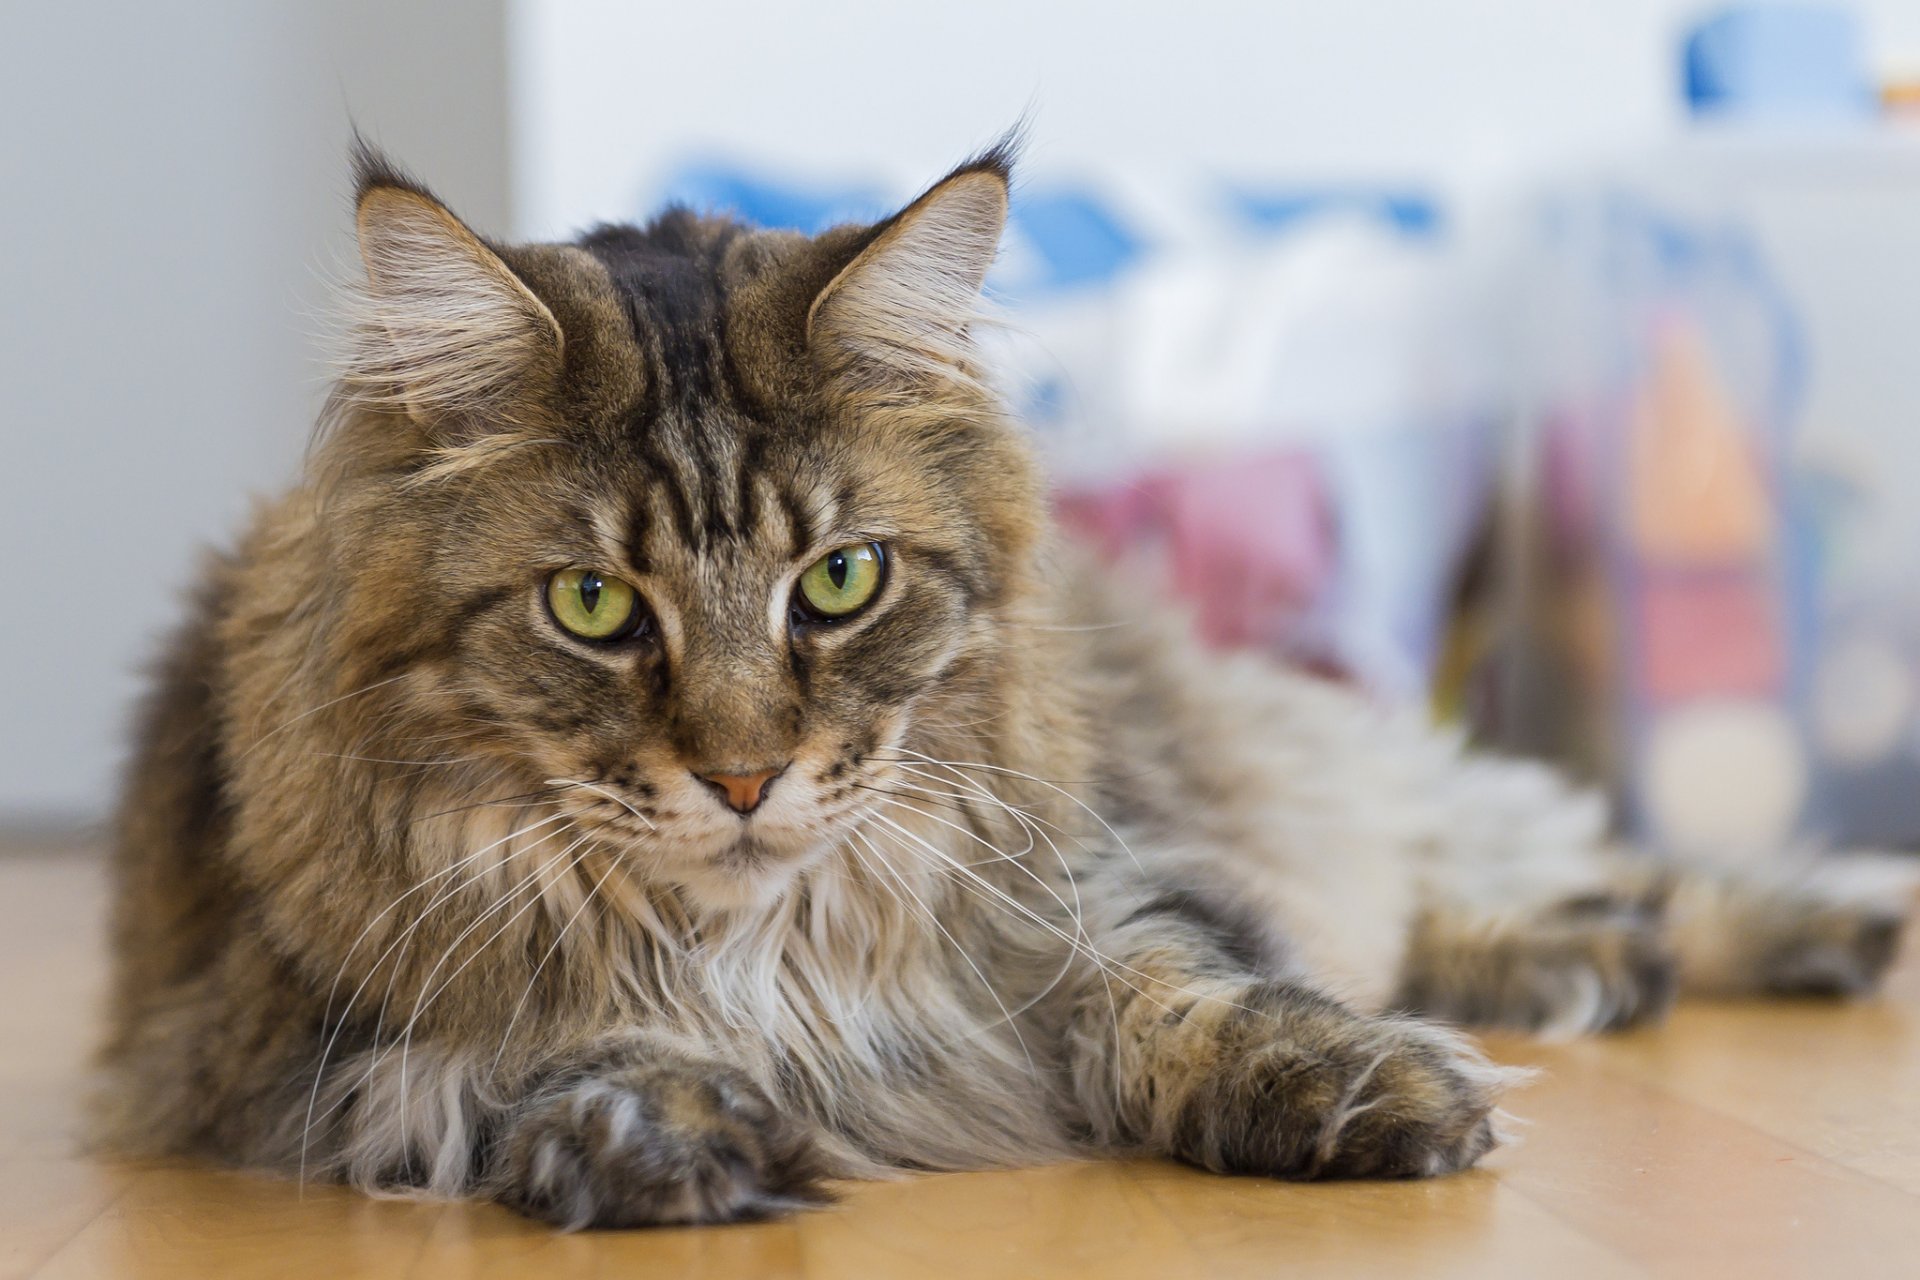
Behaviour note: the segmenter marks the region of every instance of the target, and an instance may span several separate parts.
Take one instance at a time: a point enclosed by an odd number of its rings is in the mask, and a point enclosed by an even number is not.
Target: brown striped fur
[[[1292,1177],[1421,1175],[1465,1167],[1493,1145],[1502,1075],[1464,1038],[1417,1013],[1547,1029],[1594,1030],[1654,1014],[1690,975],[1722,988],[1861,989],[1885,966],[1899,912],[1893,897],[1816,870],[1758,888],[1655,871],[1609,852],[1598,807],[1537,767],[1471,757],[1409,716],[1247,660],[1202,659],[1169,621],[1055,550],[1032,451],[995,403],[968,341],[972,307],[1005,218],[1009,155],[999,148],[958,169],[889,221],[803,238],[680,211],[553,245],[493,245],[376,155],[360,156],[359,226],[367,270],[348,364],[305,472],[215,561],[147,702],[118,825],[115,983],[97,1131],[111,1150],[189,1155],[378,1189],[491,1197],[568,1226],[733,1220],[818,1202],[825,1178],[1149,1150],[1222,1171]],[[647,611],[632,638],[596,646],[562,632],[542,601],[548,574],[586,565],[633,582]],[[795,577],[827,548],[882,543],[889,574],[870,609],[830,625],[793,605]],[[781,770],[750,817],[720,804],[700,777]]]

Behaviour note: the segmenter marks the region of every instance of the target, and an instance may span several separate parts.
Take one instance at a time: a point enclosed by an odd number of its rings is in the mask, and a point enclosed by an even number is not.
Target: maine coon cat
[[[492,1198],[569,1227],[741,1219],[819,1201],[828,1179],[1145,1151],[1228,1172],[1294,1178],[1421,1176],[1466,1168],[1494,1146],[1504,1074],[1447,1022],[1583,1033],[1659,1017],[1678,987],[1725,992],[1859,992],[1892,955],[1901,906],[1836,865],[1755,880],[1682,873],[1609,850],[1601,805],[1537,766],[1467,755],[1420,720],[1307,677],[1195,652],[1149,591],[1082,565],[1055,547],[1035,458],[988,388],[968,331],[1006,213],[1010,155],[998,148],[958,168],[891,219],[803,238],[673,209],[646,227],[603,226],[566,245],[495,245],[371,151],[358,156],[357,226],[366,275],[353,352],[301,479],[212,564],[145,711],[117,832],[117,966],[98,1130],[110,1150],[190,1155],[367,1187]]]

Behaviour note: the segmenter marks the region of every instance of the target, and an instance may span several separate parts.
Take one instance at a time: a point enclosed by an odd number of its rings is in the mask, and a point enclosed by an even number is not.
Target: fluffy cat
[[[354,350],[301,479],[212,564],[145,710],[117,832],[116,975],[98,1116],[101,1143],[124,1154],[186,1154],[376,1189],[491,1198],[568,1227],[740,1220],[820,1201],[829,1179],[1145,1151],[1229,1173],[1295,1178],[1428,1176],[1468,1167],[1495,1144],[1504,1073],[1442,1020],[1573,1034],[1659,1017],[1676,990],[1860,992],[1890,959],[1900,904],[1834,864],[1761,882],[1680,874],[1609,850],[1601,805],[1541,767],[1468,755],[1412,713],[1252,661],[1199,655],[1150,600],[1056,550],[1035,458],[984,382],[968,329],[1008,206],[1005,148],[963,164],[892,218],[806,238],[673,209],[646,227],[604,226],[564,245],[494,245],[370,150],[358,154],[357,231],[367,273]]]

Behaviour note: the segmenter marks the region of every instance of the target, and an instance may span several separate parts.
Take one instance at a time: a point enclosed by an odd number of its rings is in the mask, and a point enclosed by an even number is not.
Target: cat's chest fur
[[[575,1039],[584,1027],[630,1027],[692,1045],[722,1046],[759,1084],[817,1117],[828,1134],[861,1134],[859,1146],[832,1139],[848,1172],[872,1174],[900,1162],[968,1167],[1028,1159],[1036,1142],[1073,1150],[1061,1105],[1071,1094],[1047,1001],[1078,960],[1069,891],[1053,885],[1064,862],[1053,854],[1052,875],[1018,857],[994,857],[981,841],[1005,840],[988,821],[969,827],[946,818],[904,816],[899,825],[824,849],[779,900],[747,911],[701,912],[622,873],[617,861],[587,856],[557,870],[530,850],[502,860],[511,838],[469,866],[494,899],[513,890],[527,895],[526,913],[486,948],[492,970],[462,977],[464,1011],[447,1014],[460,1041],[501,1045],[495,1056],[533,1071],[546,1047]],[[482,814],[441,834],[461,846],[438,851],[437,860],[455,865],[501,840],[502,817]]]

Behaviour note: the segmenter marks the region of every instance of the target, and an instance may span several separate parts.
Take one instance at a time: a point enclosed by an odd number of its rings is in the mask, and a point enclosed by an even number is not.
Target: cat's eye
[[[844,619],[859,611],[875,598],[883,582],[885,571],[885,555],[878,543],[864,543],[834,549],[809,566],[801,576],[796,589],[796,604],[807,616],[822,620]]]
[[[638,592],[626,582],[596,570],[575,568],[559,571],[549,578],[546,590],[547,603],[554,618],[565,630],[583,639],[610,642],[627,638],[637,631],[645,616]]]

